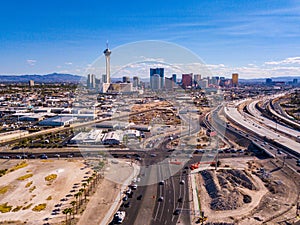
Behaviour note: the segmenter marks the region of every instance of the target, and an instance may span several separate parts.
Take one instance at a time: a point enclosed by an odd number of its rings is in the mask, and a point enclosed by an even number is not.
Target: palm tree
[[[79,203],[78,205],[77,201],[79,197],[79,193],[76,193],[77,194],[74,194],[75,199],[76,197],[76,215],[78,211],[78,207]]]
[[[82,193],[84,193],[85,201],[86,199],[86,189],[84,188],[82,188],[78,190]],[[84,182],[85,185],[82,185],[86,187],[86,182],[85,184]]]
[[[81,206],[82,202],[81,195],[82,197],[82,192],[79,190],[78,194],[79,198],[79,208]]]
[[[70,214],[70,225],[71,223],[71,215],[73,212],[73,216],[74,216],[73,209],[72,208],[68,208],[68,214]],[[73,217],[73,218],[74,218],[75,217]]]
[[[67,217],[69,212],[68,208],[65,208],[62,213],[66,215],[66,225],[68,224],[68,217]]]
[[[75,206],[76,204],[77,206],[77,201],[71,201],[70,205],[71,203],[72,206],[73,217],[74,219],[75,208],[74,210]],[[77,209],[76,212],[77,214]]]
[[[88,194],[87,192],[88,196],[90,191],[91,186],[90,186],[92,179],[92,177],[89,177],[87,180],[88,190]]]

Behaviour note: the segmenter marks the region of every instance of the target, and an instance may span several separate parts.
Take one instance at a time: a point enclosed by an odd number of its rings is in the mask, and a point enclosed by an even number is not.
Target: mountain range
[[[32,80],[36,83],[78,83],[82,78],[82,76],[75,75],[69,74],[51,73],[53,74],[39,75],[0,75],[0,83],[24,83],[30,81],[28,80]]]

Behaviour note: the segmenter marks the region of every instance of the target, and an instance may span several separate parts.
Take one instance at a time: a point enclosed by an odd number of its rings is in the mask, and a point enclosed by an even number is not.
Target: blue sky
[[[102,1],[96,0],[84,1],[54,0],[48,1],[26,0],[2,0],[0,10],[0,74],[42,74],[54,72],[66,72],[83,75],[86,67],[102,54],[106,41],[109,40],[111,50],[126,43],[145,40],[161,40],[175,43],[191,50],[204,60],[215,74],[225,75],[229,76],[233,72],[239,72],[242,78],[288,75],[300,75],[300,2],[287,0],[278,1],[272,0],[246,0],[238,1],[228,0],[220,1],[216,0],[156,1]]]

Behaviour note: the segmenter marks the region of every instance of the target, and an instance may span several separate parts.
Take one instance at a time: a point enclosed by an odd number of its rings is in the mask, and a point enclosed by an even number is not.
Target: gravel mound
[[[216,173],[209,171],[201,171],[200,173],[204,181],[204,185],[208,194],[210,195],[211,201],[210,206],[212,210],[216,210],[220,211],[225,210],[231,210],[236,209],[242,206],[246,203],[250,203],[252,200],[251,196],[241,193],[238,187],[247,189],[252,190],[257,190],[254,184],[251,180],[246,172],[239,170],[221,170]]]

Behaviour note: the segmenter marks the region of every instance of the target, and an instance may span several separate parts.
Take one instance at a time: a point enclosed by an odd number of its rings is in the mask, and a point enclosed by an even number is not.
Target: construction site
[[[258,160],[252,156],[244,159],[240,159],[238,163],[227,159],[221,160],[221,164],[218,170],[211,169],[199,171],[196,175],[196,180],[201,211],[203,211],[207,220],[207,224],[292,224],[297,220],[297,216],[299,209],[297,209],[297,202],[299,190],[299,175],[283,165],[274,159]]]

